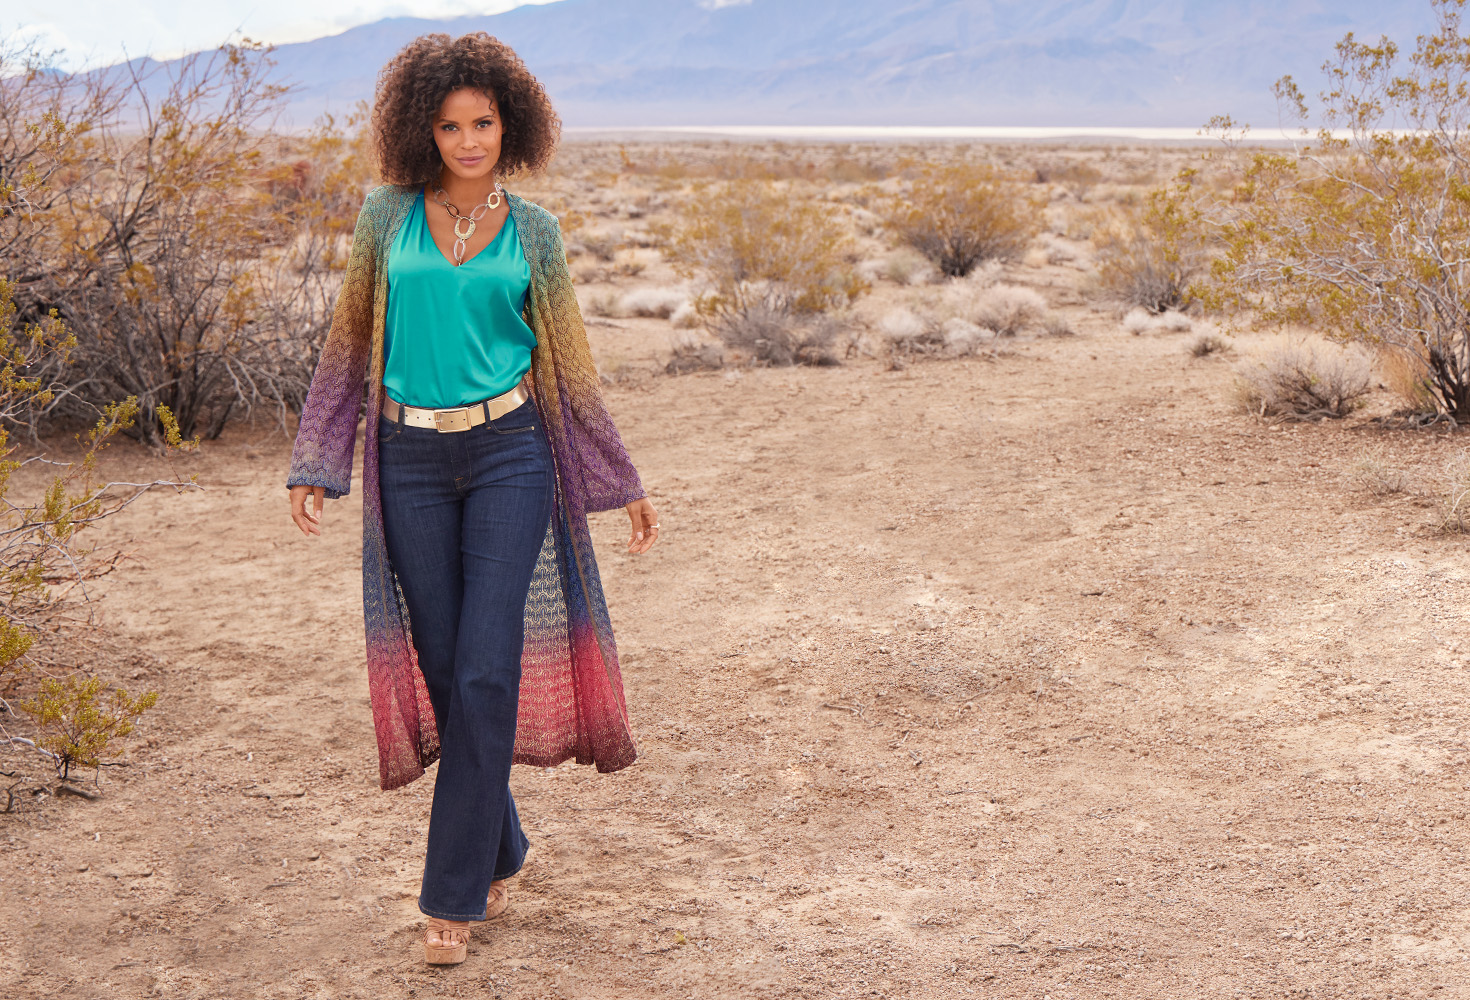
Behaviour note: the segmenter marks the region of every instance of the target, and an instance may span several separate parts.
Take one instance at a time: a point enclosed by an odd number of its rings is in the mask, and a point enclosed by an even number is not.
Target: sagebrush
[[[1373,386],[1371,364],[1362,351],[1321,346],[1311,343],[1290,343],[1270,352],[1263,357],[1242,362],[1236,368],[1240,400],[1248,410],[1260,416],[1294,419],[1343,418],[1358,408]]]
[[[665,254],[680,274],[708,281],[707,289],[692,300],[695,308],[710,328],[728,347],[747,353],[752,359],[770,364],[829,363],[835,360],[830,347],[837,334],[830,312],[847,306],[870,288],[852,268],[850,237],[836,209],[812,198],[798,198],[767,183],[741,180],[684,200],[677,223],[663,231]]]
[[[967,162],[949,164],[925,164],[917,168],[907,186],[887,202],[885,221],[898,240],[918,251],[947,276],[963,277],[985,260],[1011,261],[1021,255],[1040,228],[1042,205],[1019,177],[985,163]]]

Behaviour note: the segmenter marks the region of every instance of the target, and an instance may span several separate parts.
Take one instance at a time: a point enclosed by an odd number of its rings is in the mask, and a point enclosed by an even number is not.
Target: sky
[[[555,0],[416,0],[412,3],[363,0],[236,0],[227,3],[220,0],[59,0],[8,0],[0,6],[0,33],[7,41],[36,39],[45,50],[62,50],[56,64],[69,70],[105,65],[145,55],[165,59],[220,45],[238,34],[273,44],[310,40],[387,17],[410,16],[434,18],[497,13],[529,3],[547,3]]]

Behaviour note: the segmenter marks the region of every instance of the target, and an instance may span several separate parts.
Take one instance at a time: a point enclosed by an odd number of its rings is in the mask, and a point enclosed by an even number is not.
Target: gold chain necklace
[[[485,201],[476,205],[469,215],[461,215],[457,207],[447,201],[447,196],[442,187],[435,186],[436,199],[456,221],[453,230],[456,238],[452,250],[456,267],[464,262],[465,241],[475,233],[476,221],[486,210],[498,208],[502,199],[503,189],[498,179],[494,184],[494,188]],[[468,224],[467,230],[461,234],[461,224]]]

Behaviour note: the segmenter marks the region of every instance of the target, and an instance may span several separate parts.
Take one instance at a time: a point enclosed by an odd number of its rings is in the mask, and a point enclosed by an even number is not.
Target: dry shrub
[[[625,246],[643,248],[658,249],[662,247],[663,238],[657,231],[642,229],[633,229],[624,232],[623,239]]]
[[[614,273],[620,277],[636,277],[646,269],[646,262],[630,255],[617,261],[614,266]]]
[[[1085,199],[1095,185],[1103,180],[1103,173],[1085,159],[1061,164],[1048,164],[1037,167],[1035,171],[1035,182],[1041,184],[1061,184],[1072,197],[1080,201]]]
[[[883,260],[869,258],[858,261],[854,266],[854,273],[858,278],[871,286],[884,277],[883,273],[885,269]]]
[[[1385,496],[1406,493],[1410,486],[1410,477],[1407,471],[1390,463],[1382,447],[1363,452],[1352,467],[1352,476],[1360,487],[1377,496]]]
[[[1461,450],[1447,462],[1436,479],[1431,496],[1435,506],[1440,530],[1450,533],[1462,534],[1470,531],[1470,452]]]
[[[912,341],[929,336],[932,325],[907,308],[899,307],[890,310],[882,316],[877,325],[878,330],[891,341]]]
[[[1048,310],[1045,298],[1030,288],[992,283],[996,269],[987,268],[973,272],[970,278],[947,283],[937,296],[927,295],[908,306],[888,310],[873,327],[888,351],[902,355],[965,356],[991,344],[996,337],[1012,337],[1031,329],[1048,336],[1068,336],[1074,333],[1066,319]]]
[[[1080,242],[1088,242],[1094,240],[1098,233],[1115,224],[1115,218],[1111,210],[1103,206],[1090,206],[1071,208],[1064,211],[1060,225],[1053,224],[1054,231],[1068,239]]]
[[[1046,266],[1050,263],[1048,253],[1045,247],[1033,245],[1022,255],[1021,262],[1025,268],[1038,269]]]
[[[1411,50],[1387,39],[1365,42],[1346,34],[1324,68],[1327,79],[1320,108],[1309,109],[1302,91],[1289,75],[1277,82],[1276,93],[1288,114],[1307,128],[1325,127],[1310,144],[1288,151],[1247,146],[1229,118],[1214,123],[1232,144],[1235,188],[1210,206],[1218,221],[1223,254],[1214,268],[1218,304],[1268,324],[1305,324],[1334,337],[1374,346],[1387,344],[1423,359],[1435,411],[1461,422],[1470,417],[1470,274],[1463,251],[1470,239],[1470,149],[1464,130],[1470,115],[1470,43],[1464,22],[1465,0],[1431,0],[1435,28],[1418,35]]]
[[[602,317],[613,317],[622,315],[619,304],[620,300],[615,290],[592,295],[588,301],[587,312],[593,316]]]
[[[880,278],[901,285],[922,285],[930,283],[938,277],[936,270],[926,257],[909,247],[900,247],[876,260],[865,260],[858,265],[858,272],[869,281]]]
[[[1190,345],[1188,351],[1194,358],[1202,358],[1219,355],[1227,355],[1233,353],[1233,347],[1229,340],[1215,333],[1200,334]]]
[[[1321,346],[1309,343],[1291,343],[1278,348],[1262,358],[1244,362],[1236,366],[1239,397],[1243,406],[1256,415],[1288,419],[1342,418],[1356,410],[1372,387],[1372,370],[1368,357],[1358,349]]]
[[[1121,325],[1125,331],[1136,336],[1141,335],[1152,328],[1150,315],[1144,310],[1140,308],[1136,308],[1129,311],[1124,317]]]
[[[1197,299],[1192,285],[1206,264],[1203,239],[1203,224],[1187,197],[1187,188],[1179,185],[1150,192],[1141,208],[1093,234],[1098,279],[1101,286],[1126,304],[1139,307],[1152,314],[1188,310]]]
[[[1042,331],[1046,336],[1062,337],[1075,335],[1075,331],[1065,317],[1055,313],[1050,313],[1043,317],[1041,324]]]
[[[1017,177],[985,164],[965,162],[947,165],[923,164],[905,190],[891,199],[886,210],[887,224],[899,240],[923,254],[945,275],[963,277],[985,260],[1012,260],[1021,256],[1040,225],[1042,205]]]
[[[686,300],[668,317],[672,326],[681,329],[690,329],[700,326],[702,321],[697,309],[692,301]]]
[[[1135,307],[1126,314],[1122,322],[1123,328],[1135,336],[1150,332],[1187,332],[1193,328],[1193,321],[1184,313],[1169,311],[1154,316],[1141,307]]]
[[[570,270],[575,284],[581,285],[601,282],[609,278],[606,270],[601,266],[591,261],[579,260],[570,266]]]
[[[617,301],[616,308],[618,315],[626,316],[651,317],[668,319],[682,306],[689,302],[689,295],[681,289],[664,287],[647,287],[628,291]]]
[[[1026,330],[1036,330],[1048,336],[1066,336],[1074,333],[1065,319],[1049,311],[1041,295],[1029,288],[993,283],[996,268],[977,269],[969,278],[948,282],[937,295],[927,294],[907,305],[890,309],[873,324],[873,331],[890,356],[900,358],[911,356],[960,357],[991,347],[998,336],[1012,337]]]
[[[218,436],[228,419],[265,406],[283,420],[303,399],[327,328],[366,180],[360,141],[338,133],[331,120],[312,136],[294,140],[262,133],[284,90],[268,81],[266,49],[248,42],[194,54],[170,64],[139,62],[74,77],[48,71],[35,48],[0,47],[0,207],[0,247],[12,277],[19,322],[33,322],[54,306],[77,338],[71,366],[29,371],[58,387],[48,404],[31,413],[36,421],[61,416],[89,424],[109,402],[135,396],[140,418],[127,430],[157,446],[167,433],[159,414],[166,408],[186,435]]]
[[[724,359],[723,352],[718,344],[711,344],[686,335],[675,339],[671,344],[671,357],[665,368],[666,374],[686,374],[691,372],[717,370],[723,367]]]
[[[943,292],[944,296],[965,295],[967,290],[978,290],[992,287],[1001,283],[1005,275],[1006,267],[1001,261],[991,260],[978,265],[962,280],[953,280],[946,282]]]
[[[865,207],[855,205],[848,208],[848,216],[851,224],[856,232],[862,236],[871,237],[877,236],[883,227],[883,220],[881,216]]]
[[[847,262],[853,245],[838,211],[828,204],[791,194],[764,182],[736,181],[684,201],[677,222],[668,228],[665,252],[678,274],[707,279],[710,289],[695,296],[694,305],[711,330],[729,347],[747,353],[756,361],[777,365],[836,363],[830,347],[838,332],[827,311],[847,306],[869,288]]]
[[[936,353],[944,349],[944,336],[942,327],[930,318],[921,317],[911,310],[903,307],[897,307],[886,312],[876,323],[875,329],[889,354],[909,355]]]
[[[833,345],[842,329],[841,324],[833,317],[824,314],[797,315],[756,303],[741,313],[732,313],[715,325],[715,331],[725,345],[759,361],[778,366],[798,364],[813,365],[833,365],[839,363],[833,351]]]
[[[1056,237],[1049,234],[1043,238],[1043,252],[1046,263],[1055,266],[1067,266],[1078,267],[1082,266],[1083,254],[1077,248],[1061,241]]]
[[[974,354],[996,337],[995,331],[981,327],[960,317],[952,317],[942,322],[941,329],[944,348],[951,354],[958,356]]]
[[[1412,415],[1432,415],[1438,411],[1433,376],[1425,351],[1418,344],[1398,345],[1380,344],[1376,354],[1376,366],[1385,384],[1404,404],[1403,410]]]
[[[971,296],[964,317],[977,325],[994,331],[1001,336],[1014,336],[1028,328],[1040,325],[1049,316],[1045,299],[1033,289],[1007,285],[997,285],[979,290]]]
[[[892,363],[917,355],[940,357],[960,357],[976,353],[996,337],[995,331],[983,328],[959,316],[941,317],[930,311],[923,315],[899,306],[887,312],[878,321],[875,328]]]

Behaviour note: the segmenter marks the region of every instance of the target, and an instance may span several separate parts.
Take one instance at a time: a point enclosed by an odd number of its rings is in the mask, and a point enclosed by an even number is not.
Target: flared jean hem
[[[482,921],[486,919],[484,908],[478,915],[459,915],[431,909],[425,907],[422,891],[417,902],[421,912],[427,916],[448,920],[465,921]],[[513,870],[505,873],[495,873],[492,877],[492,882],[505,880],[515,876],[524,868],[525,860],[524,852],[521,861]]]

